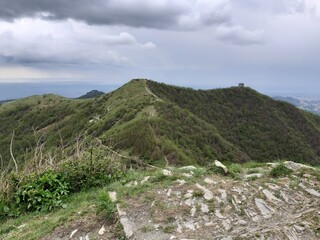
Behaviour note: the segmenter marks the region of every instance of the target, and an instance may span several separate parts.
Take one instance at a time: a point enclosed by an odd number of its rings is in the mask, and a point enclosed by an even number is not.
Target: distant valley
[[[307,111],[320,115],[320,99],[313,99],[303,98],[285,97],[275,96],[274,99],[287,102],[292,104],[297,107],[303,110]]]

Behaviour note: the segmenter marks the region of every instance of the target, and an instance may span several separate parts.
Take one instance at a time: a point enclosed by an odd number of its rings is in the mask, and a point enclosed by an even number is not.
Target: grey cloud
[[[240,0],[242,1],[235,0],[231,0],[233,4],[237,5],[241,5],[247,8],[251,8],[257,11],[257,10],[265,12],[270,12],[274,14],[278,14],[297,13],[305,12],[307,10],[306,5],[306,0]]]
[[[123,32],[118,35],[109,35],[96,33],[94,36],[78,36],[72,33],[72,29],[70,33],[65,33],[64,37],[55,38],[53,34],[44,34],[21,36],[12,32],[0,32],[0,62],[14,64],[97,64],[121,66],[130,64],[130,59],[122,54],[119,48],[126,46],[138,50],[143,50],[157,47],[153,43],[149,42],[143,44],[138,42],[135,37],[128,33]]]
[[[138,0],[134,1],[128,0],[57,0],[2,0],[0,3],[0,18],[7,20],[13,20],[19,18],[28,16],[33,17],[37,16],[42,18],[55,20],[72,18],[73,19],[83,21],[89,24],[106,25],[123,25],[135,27],[141,27],[163,29],[184,29],[188,30],[219,23],[229,22],[230,18],[229,9],[229,0],[218,0],[214,1],[206,0],[179,0],[175,1],[167,0],[159,0],[155,1],[143,0]]]
[[[238,45],[246,45],[259,44],[263,43],[263,31],[259,30],[251,31],[245,29],[241,26],[223,26],[223,25],[216,28],[216,34],[217,38],[226,42],[227,42]]]

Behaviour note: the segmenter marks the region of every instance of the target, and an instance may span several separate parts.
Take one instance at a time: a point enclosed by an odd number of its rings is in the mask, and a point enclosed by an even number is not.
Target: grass
[[[282,163],[279,164],[271,170],[270,175],[270,176],[278,178],[276,177],[282,177],[289,176],[292,172],[293,171],[289,169]]]
[[[105,189],[100,189],[91,189],[90,191],[77,193],[72,195],[66,199],[67,208],[63,209],[57,209],[51,212],[47,213],[33,213],[22,216],[18,218],[10,219],[0,224],[0,239],[3,240],[28,239],[38,239],[50,233],[57,227],[63,224],[68,225],[68,223],[83,217],[86,216],[96,216],[96,210],[95,206],[97,202],[97,196],[103,193]],[[25,224],[25,226],[21,228],[18,227]]]

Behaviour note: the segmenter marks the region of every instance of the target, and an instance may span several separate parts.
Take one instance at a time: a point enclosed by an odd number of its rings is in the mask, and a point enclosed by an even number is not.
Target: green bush
[[[278,165],[271,170],[270,175],[270,176],[275,177],[282,177],[290,175],[292,172],[293,171],[289,169],[282,163]]]
[[[98,196],[97,201],[97,215],[101,217],[109,222],[111,222],[116,219],[115,218],[116,207],[116,203],[112,202],[108,193],[109,192],[103,192]]]
[[[95,155],[92,159],[84,157],[86,159],[79,161],[73,161],[67,162],[62,165],[61,172],[64,176],[67,182],[69,183],[71,192],[78,192],[82,190],[87,189],[94,187],[99,187],[104,186],[113,182],[121,178],[122,176],[122,172],[119,167],[112,163],[110,159],[101,156],[97,157]]]
[[[48,171],[39,176],[31,176],[17,186],[17,189],[14,197],[15,199],[16,205],[20,206],[23,209],[29,211],[45,211],[50,210],[56,207],[63,206],[62,199],[69,194],[69,185],[65,178],[60,174],[56,173],[52,171]]]

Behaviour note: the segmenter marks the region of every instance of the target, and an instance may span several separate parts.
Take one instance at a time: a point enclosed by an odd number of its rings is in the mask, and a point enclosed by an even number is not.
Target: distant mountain
[[[105,94],[104,92],[96,90],[92,90],[86,93],[86,94],[79,97],[77,98],[80,99],[84,99],[95,98]]]
[[[282,97],[276,96],[278,97],[274,97],[274,99],[287,102],[292,104],[297,107],[303,110],[307,111],[320,115],[320,100],[311,100],[301,99],[290,97]]]
[[[127,156],[136,156],[150,164],[161,165],[183,165],[196,164],[203,165],[212,163],[215,159],[232,162],[243,162],[253,160],[264,162],[280,159],[287,159],[315,164],[320,164],[320,117],[301,110],[288,103],[274,100],[249,88],[242,87],[208,90],[196,90],[168,85],[146,80],[133,80],[114,91],[96,98],[83,101],[76,99],[69,99],[54,95],[36,96],[18,100],[0,106],[0,153],[5,161],[10,161],[10,142],[13,131],[15,132],[14,145],[14,156],[19,161],[26,161],[33,156],[35,145],[41,143],[44,150],[53,153],[63,146],[64,153],[74,154],[79,136],[96,139]]]
[[[0,100],[0,105],[8,102],[14,101],[16,99],[10,99],[6,100]]]

